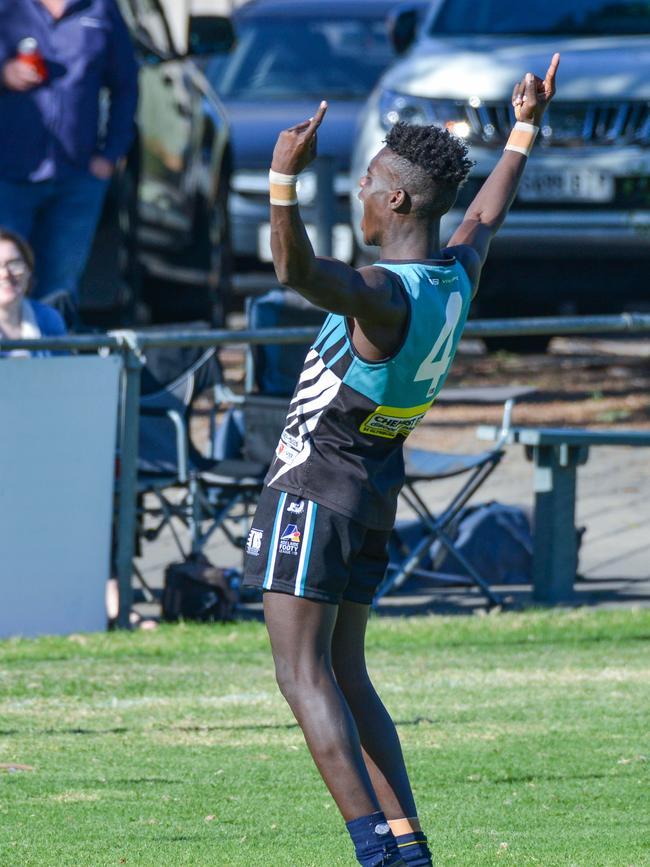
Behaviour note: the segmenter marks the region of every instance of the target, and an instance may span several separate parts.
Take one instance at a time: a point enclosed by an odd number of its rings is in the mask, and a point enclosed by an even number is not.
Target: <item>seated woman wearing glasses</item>
[[[59,313],[49,306],[27,298],[31,286],[34,263],[33,253],[28,243],[20,236],[8,230],[0,228],[0,345],[3,340],[31,339],[50,336],[58,336],[66,333],[65,323]],[[29,352],[20,350],[9,353],[13,355],[28,355],[40,356],[50,354],[43,350],[33,350]]]

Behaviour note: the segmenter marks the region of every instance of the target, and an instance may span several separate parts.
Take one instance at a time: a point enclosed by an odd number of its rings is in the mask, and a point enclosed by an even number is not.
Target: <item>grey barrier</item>
[[[157,331],[117,331],[106,334],[51,337],[23,340],[0,340],[0,354],[14,350],[49,350],[63,352],[119,352],[123,359],[123,376],[119,435],[120,481],[118,504],[116,565],[119,589],[119,605],[118,626],[129,629],[129,616],[133,601],[132,580],[132,566],[135,549],[138,433],[141,370],[146,360],[145,355],[147,347],[207,346],[305,343],[315,338],[318,329],[301,327],[251,330]],[[641,333],[650,332],[650,314],[628,313],[616,316],[548,317],[494,320],[472,320],[466,324],[464,337],[520,336],[544,334],[555,336],[559,335]]]

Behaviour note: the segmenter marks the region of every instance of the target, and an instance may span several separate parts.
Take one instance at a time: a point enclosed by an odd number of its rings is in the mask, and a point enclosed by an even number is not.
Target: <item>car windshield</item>
[[[650,33],[650,3],[637,0],[564,0],[560,3],[550,3],[546,0],[529,0],[521,5],[510,0],[447,0],[432,21],[429,32],[431,36],[476,34],[505,35],[577,35],[581,36],[604,35],[630,35]]]
[[[290,20],[266,18],[245,20],[236,25],[238,40],[235,49],[224,58],[215,58],[206,71],[212,83],[223,98],[279,100],[302,98],[332,98],[356,100],[367,95],[393,57],[384,20],[315,18]]]

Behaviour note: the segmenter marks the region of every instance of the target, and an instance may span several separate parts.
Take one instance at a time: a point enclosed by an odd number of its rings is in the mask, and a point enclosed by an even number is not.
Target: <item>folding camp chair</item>
[[[205,455],[195,447],[189,432],[196,398],[205,391],[221,384],[221,370],[214,347],[206,349],[186,348],[151,348],[147,350],[147,364],[143,370],[139,436],[138,473],[139,532],[138,539],[155,540],[165,527],[169,528],[182,557],[201,551],[212,534],[219,529],[232,544],[241,549],[245,543],[248,518],[262,487],[266,465],[236,458],[217,460]],[[183,543],[175,526],[178,522],[189,530],[189,552]],[[147,597],[154,595],[135,566],[135,572]]]
[[[311,343],[299,344],[267,345],[258,344],[248,346],[246,362],[246,393],[256,391],[267,396],[291,397],[306,354]],[[313,326],[315,332],[321,327],[327,314],[291,290],[275,288],[261,296],[246,299],[247,326],[251,329],[304,327]]]
[[[477,454],[444,453],[405,447],[404,451],[405,481],[400,497],[412,510],[425,529],[424,535],[411,550],[400,537],[399,531],[395,531],[395,542],[402,559],[390,561],[385,579],[375,595],[374,606],[387,594],[400,588],[411,577],[439,584],[457,584],[478,587],[488,600],[488,608],[503,604],[503,598],[491,589],[474,564],[470,562],[454,544],[450,531],[461,510],[497,467],[504,455],[503,447],[508,439],[514,403],[519,398],[535,390],[528,387],[504,387],[506,388],[452,389],[443,390],[437,399],[439,402],[502,403],[504,407],[499,434],[492,448]],[[417,487],[422,484],[462,475],[468,476],[449,503],[437,516],[433,515]],[[464,571],[464,574],[452,575],[422,568],[421,564],[436,540]]]

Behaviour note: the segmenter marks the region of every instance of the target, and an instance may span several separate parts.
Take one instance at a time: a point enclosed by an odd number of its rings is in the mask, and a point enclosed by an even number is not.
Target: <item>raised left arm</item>
[[[327,111],[327,104],[322,101],[314,117],[284,131],[280,134],[274,150],[270,178],[271,206],[271,247],[276,274],[280,283],[296,290],[314,304],[327,310],[379,325],[392,325],[403,316],[401,296],[395,290],[395,282],[385,269],[369,267],[357,270],[334,258],[316,257],[306,232],[299,210],[296,193],[297,175],[316,157],[317,131]]]

